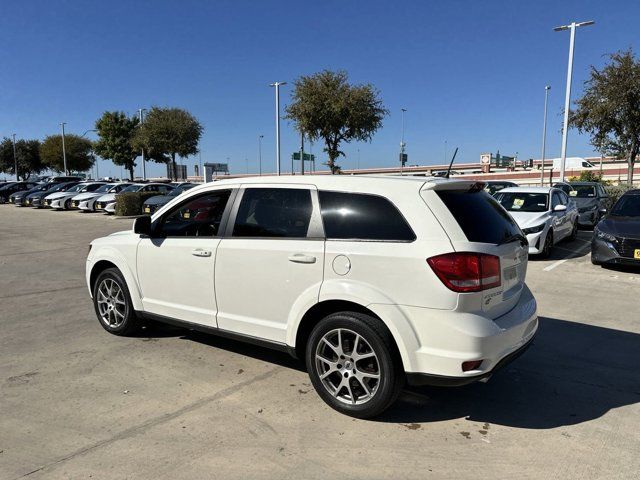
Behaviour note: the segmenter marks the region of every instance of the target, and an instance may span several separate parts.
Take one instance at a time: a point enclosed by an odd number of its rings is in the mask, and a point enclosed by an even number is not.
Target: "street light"
[[[402,119],[402,129],[400,147],[400,175],[403,175],[404,157],[405,148],[406,144],[405,145],[404,138],[405,122],[404,115],[407,110],[408,109],[403,108],[401,109],[402,115],[401,113]]]
[[[259,171],[259,175],[262,176],[262,161],[261,148],[262,138],[265,136],[263,135],[259,135],[258,138],[258,153]]]
[[[13,140],[13,146],[14,166],[14,172],[16,177],[16,181],[18,181],[18,168],[17,163],[16,146],[16,142],[15,137],[16,139],[16,133],[12,134]]]
[[[277,172],[278,177],[281,173],[280,152],[280,116],[279,93],[279,87],[286,84],[286,82],[275,82],[270,84],[270,86],[275,87],[275,96],[276,118],[276,150]]]
[[[544,167],[546,148],[546,140],[547,118],[547,112],[548,96],[551,86],[547,85],[545,88],[544,113],[543,126],[542,151],[541,170],[541,186],[544,186]]]
[[[63,159],[63,166],[65,174],[66,175],[68,175],[67,166],[66,156],[65,139],[65,131],[64,127],[66,123],[67,122],[63,122],[59,125],[61,125],[62,131],[62,139]]]
[[[565,177],[566,149],[567,143],[568,127],[570,103],[571,87],[573,64],[575,36],[575,31],[577,27],[593,25],[594,21],[578,22],[573,22],[568,25],[559,26],[554,28],[554,31],[559,31],[570,30],[570,35],[569,54],[567,74],[566,90],[564,111],[563,134],[562,140],[561,159],[560,181],[564,183]]]
[[[142,163],[143,171],[143,180],[147,181],[146,180],[146,165],[144,152],[144,148],[142,146],[141,148]],[[147,110],[143,108],[139,108],[141,109],[138,109],[139,115],[139,120],[141,126],[143,123],[143,113]]]

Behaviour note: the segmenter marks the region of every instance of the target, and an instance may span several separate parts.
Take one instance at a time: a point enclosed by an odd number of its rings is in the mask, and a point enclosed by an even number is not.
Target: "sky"
[[[591,66],[600,67],[607,61],[606,54],[631,47],[638,53],[640,1],[381,1],[377,0],[269,1],[27,0],[3,3],[0,26],[0,137],[39,138],[59,133],[61,121],[67,122],[66,131],[80,135],[93,128],[96,120],[105,110],[121,110],[133,115],[139,108],[180,107],[192,112],[204,127],[200,148],[203,162],[229,162],[231,173],[258,172],[258,135],[262,135],[263,172],[275,171],[275,101],[270,82],[288,81],[281,91],[281,108],[288,104],[294,79],[326,69],[347,71],[352,84],[372,83],[390,112],[371,142],[354,142],[342,146],[346,156],[338,162],[345,168],[397,165],[401,130],[401,109],[405,107],[405,137],[409,164],[440,164],[459,146],[457,162],[476,162],[486,152],[540,159],[545,85],[550,85],[547,157],[559,156],[569,41],[569,32],[553,32],[553,27],[576,21],[595,20],[595,25],[577,29],[572,98],[579,96]],[[299,149],[299,137],[290,121],[281,121],[282,169],[289,172],[291,153]],[[588,138],[570,130],[567,156],[586,156],[594,154]],[[120,176],[119,168],[104,160],[99,162],[100,175]],[[147,175],[160,175],[166,171],[163,165],[148,164]],[[318,143],[311,148],[319,163],[327,159]],[[197,156],[183,159],[192,175]]]

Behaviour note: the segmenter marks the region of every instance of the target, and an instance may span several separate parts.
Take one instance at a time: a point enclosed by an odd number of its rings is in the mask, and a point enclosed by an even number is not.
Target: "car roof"
[[[631,189],[633,190],[629,190],[624,193],[623,196],[626,195],[640,195],[640,189]]]
[[[521,193],[543,193],[547,194],[554,190],[560,190],[553,187],[509,187],[499,191],[498,193],[523,192]]]

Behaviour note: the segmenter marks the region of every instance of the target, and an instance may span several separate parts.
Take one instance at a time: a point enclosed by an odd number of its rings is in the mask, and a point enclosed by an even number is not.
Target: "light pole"
[[[566,90],[564,111],[563,134],[562,140],[561,159],[560,181],[564,183],[565,177],[566,149],[567,143],[568,127],[570,104],[571,88],[575,37],[575,31],[577,27],[587,26],[595,23],[594,21],[578,22],[573,22],[568,25],[559,26],[554,28],[554,31],[570,30],[570,35],[569,54],[567,74]]]
[[[547,115],[548,95],[551,88],[548,84],[545,88],[544,113],[543,126],[543,130],[541,164],[541,175],[540,179],[541,183],[541,186],[544,186],[544,167],[546,148],[546,139],[547,119]]]
[[[16,139],[16,133],[12,134],[13,140],[13,147],[14,167],[14,172],[16,177],[16,181],[18,181],[18,168],[17,163],[16,146],[16,142],[15,137]]]
[[[146,175],[146,165],[144,152],[144,148],[142,146],[141,148],[142,163],[143,171],[143,180],[147,181],[146,180],[147,178]],[[143,118],[144,120],[143,113],[147,110],[143,108],[139,108],[138,110],[139,114],[139,122],[141,126],[143,123]]]
[[[259,175],[262,176],[262,159],[261,148],[262,138],[265,136],[263,135],[259,135],[258,138],[258,155],[259,171]]]
[[[99,160],[97,159],[100,157],[94,157],[96,158],[95,162],[96,170],[96,180],[100,179],[99,178],[99,171],[98,164]],[[90,132],[96,132],[98,131],[94,129],[90,129],[86,131],[79,137],[84,138]],[[93,152],[93,147],[92,150]]]
[[[276,148],[277,176],[281,175],[280,150],[280,113],[279,90],[280,86],[286,85],[286,82],[275,82],[270,84],[270,86],[275,87],[275,96],[276,118]]]
[[[404,141],[405,119],[405,112],[408,110],[404,108],[401,109],[402,115],[402,129],[400,147],[400,175],[403,175],[404,160],[404,156],[405,148],[406,145]]]
[[[64,125],[65,127],[66,122],[62,122],[61,124],[62,134],[62,140],[63,160],[63,166],[65,174],[66,175],[68,175],[67,166],[66,156],[65,139],[65,130]]]

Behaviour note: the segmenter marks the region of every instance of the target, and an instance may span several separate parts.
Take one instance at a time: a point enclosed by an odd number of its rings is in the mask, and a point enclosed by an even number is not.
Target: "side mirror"
[[[151,236],[151,216],[143,216],[135,219],[133,226],[134,233],[147,236]]]
[[[557,205],[553,210],[555,212],[560,212],[568,210],[566,205],[559,204],[561,205]]]

